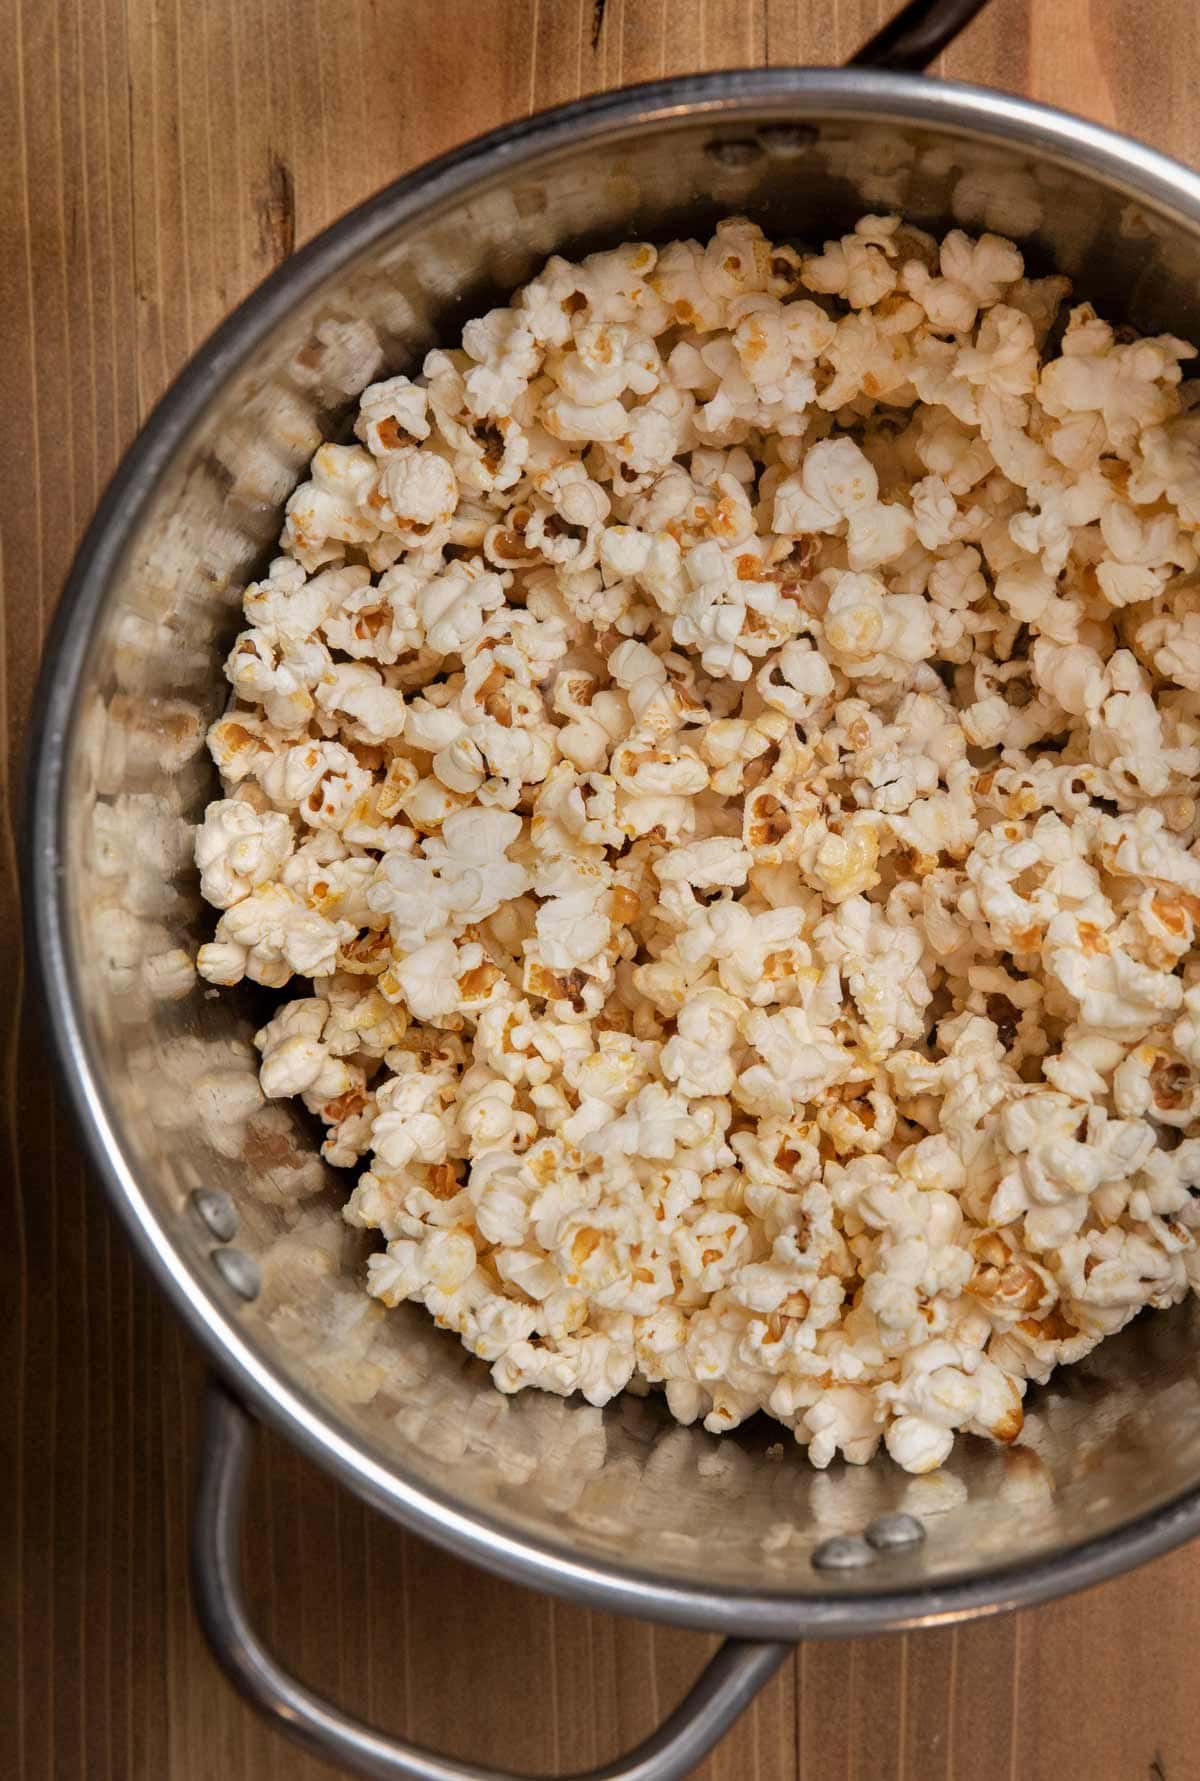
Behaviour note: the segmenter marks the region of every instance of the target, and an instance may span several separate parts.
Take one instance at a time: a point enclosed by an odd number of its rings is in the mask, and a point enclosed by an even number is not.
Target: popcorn
[[[405,701],[402,693],[386,685],[381,672],[365,663],[336,664],[324,678],[317,692],[317,707],[337,721],[339,732],[352,741],[370,745],[396,739],[402,734],[405,721]]]
[[[201,873],[201,891],[206,900],[219,909],[226,910],[257,887],[275,878],[295,845],[291,824],[286,815],[276,811],[258,812],[248,803],[234,798],[210,802],[196,835],[195,858]]]
[[[739,1002],[725,991],[709,989],[698,993],[683,1004],[676,1018],[676,1032],[662,1049],[660,1064],[663,1076],[688,1098],[727,1095],[736,1081],[736,1066],[731,1054],[737,1035],[742,1008]]]
[[[293,812],[314,829],[340,830],[360,804],[371,785],[371,773],[361,766],[354,752],[337,742],[323,740],[295,744],[270,757],[257,773],[263,794],[275,807]]]
[[[332,673],[332,662],[322,643],[311,639],[300,641],[284,639],[272,643],[267,633],[251,629],[238,638],[224,668],[237,696],[248,702],[261,702],[269,722],[282,731],[295,731],[307,721],[316,707],[312,690]]]
[[[837,683],[833,670],[817,650],[802,642],[784,644],[775,657],[761,669],[754,683],[766,706],[783,713],[797,723],[809,722],[821,707],[836,691]]]
[[[541,353],[532,334],[514,310],[497,308],[480,318],[469,321],[464,329],[463,344],[467,354],[478,363],[465,374],[464,388],[468,406],[473,414],[483,417],[509,415],[541,363]]]
[[[533,884],[543,899],[536,915],[537,955],[539,962],[553,972],[572,972],[578,968],[591,973],[604,968],[597,964],[610,938],[610,919],[599,905],[606,878],[601,870],[587,861],[558,859],[540,868]]]
[[[385,523],[381,529],[395,532],[403,543],[411,546],[423,543],[427,549],[440,540],[437,535],[447,526],[458,502],[458,485],[451,465],[434,451],[410,446],[388,456],[379,475],[378,492],[384,504],[379,510]]]
[[[377,484],[377,469],[369,453],[357,446],[343,446],[327,443],[319,447],[312,460],[310,481],[302,484],[288,500],[281,545],[308,570],[343,554],[338,547],[345,544],[368,545],[378,536],[380,527],[367,503]]]
[[[429,580],[417,593],[415,605],[426,645],[439,654],[461,654],[482,638],[487,615],[503,605],[504,585],[499,575],[483,570],[474,560],[456,561]]]
[[[390,849],[379,863],[365,898],[370,910],[386,916],[394,945],[414,953],[441,936],[456,938],[492,914],[507,899],[521,895],[531,882],[526,868],[509,861],[505,854],[520,833],[520,819],[502,810],[456,810],[445,817],[439,834],[424,839],[419,854]]]
[[[1166,336],[1117,346],[1112,330],[1085,303],[1071,312],[1060,356],[1042,369],[1038,382],[1038,399],[1046,413],[1057,418],[1073,412],[1095,412],[1101,417],[1110,445],[1119,452],[1129,449],[1139,434],[1160,427],[1177,412],[1176,387],[1180,379],[1179,361],[1194,356],[1195,348]]]
[[[302,643],[312,637],[337,601],[370,582],[369,571],[356,567],[326,571],[306,579],[300,564],[287,557],[279,557],[272,562],[266,580],[248,586],[243,597],[243,610],[257,632],[266,634],[274,642],[282,644]]]
[[[427,391],[404,376],[397,376],[372,385],[363,391],[355,424],[356,437],[377,457],[384,457],[401,451],[428,438],[430,429]]]
[[[853,234],[826,243],[823,254],[802,261],[801,274],[806,287],[817,292],[844,297],[853,310],[869,309],[887,297],[895,288],[897,280],[896,270],[889,260],[894,250],[886,239],[880,245],[870,241],[861,222]]]
[[[740,841],[733,837],[713,836],[676,848],[656,861],[654,867],[655,874],[662,885],[683,883],[703,891],[720,887],[738,887],[744,884],[752,864],[752,858]]]
[[[709,239],[559,259],[410,376],[381,376],[377,340],[357,323],[323,323],[297,378],[361,396],[350,444],[318,444],[225,667],[234,697],[208,735],[223,784],[193,841],[203,894],[221,915],[195,959],[163,949],[138,977],[129,910],[163,916],[183,830],[128,858],[119,798],[100,827],[98,932],[108,969],[149,996],[185,996],[194,984],[312,980],[259,1030],[261,1097],[297,1096],[325,1125],[325,1160],[358,1173],[344,1217],[382,1237],[364,1285],[385,1307],[414,1299],[490,1366],[497,1389],[579,1393],[599,1407],[623,1390],[661,1389],[673,1416],[723,1434],[760,1409],[787,1426],[817,1468],[885,1453],[911,1473],[940,1472],[960,1434],[1013,1443],[1026,1390],[1136,1316],[1200,1287],[1200,964],[1200,554],[1200,427],[1179,386],[1190,346],[1119,335],[1083,303],[1047,351],[1067,280],[1029,278],[1012,242],[955,229],[940,243],[886,214],[805,255],[732,217]],[[109,714],[95,751],[102,790],[125,765],[194,753],[200,719],[143,698]],[[287,438],[234,442],[238,485],[277,500],[295,451],[315,444],[292,415]],[[144,640],[135,626],[121,659],[134,685]],[[964,180],[960,214],[983,214]]]
[[[935,278],[919,260],[907,261],[902,276],[903,287],[917,299],[935,330],[963,334],[973,327],[979,310],[997,304],[1005,286],[1017,282],[1023,271],[1022,256],[1012,243],[987,233],[973,241],[958,229],[947,235],[940,249],[940,277]]]
[[[831,572],[833,583],[822,621],[823,642],[834,665],[852,678],[862,677],[907,680],[914,665],[928,659],[934,646],[928,604],[918,595],[890,594],[878,577],[866,574]]]
[[[339,576],[347,590],[330,606],[319,628],[328,648],[357,659],[370,660],[388,667],[423,646],[424,628],[416,597],[424,583],[410,568],[397,564],[387,569],[373,585],[369,573],[354,570],[326,571],[327,576]]]
[[[200,948],[197,958],[199,974],[214,983],[235,983],[244,977],[273,988],[283,987],[294,973],[316,977],[328,975],[335,967],[338,946],[354,937],[355,929],[346,921],[329,921],[282,885],[263,884],[226,910],[218,923],[214,942]]]
[[[264,1095],[272,1099],[306,1094],[322,1104],[346,1093],[352,1082],[351,1070],[343,1060],[332,1056],[322,1039],[329,1012],[329,1003],[320,997],[290,1001],[254,1038],[262,1057],[260,1080]]]
[[[1061,911],[1050,920],[1045,937],[1044,959],[1047,972],[1077,1000],[1082,1024],[1107,1035],[1133,1040],[1143,1035],[1165,1015],[1175,1012],[1182,1003],[1183,987],[1178,977],[1141,964],[1103,931],[1071,911]]]
[[[835,913],[818,924],[813,934],[824,962],[838,967],[863,1023],[862,1041],[872,1056],[881,1058],[898,1048],[902,1039],[917,1037],[923,1030],[923,1012],[933,994],[920,965],[925,944],[915,928],[893,924],[863,896],[855,896],[841,903]]]
[[[743,1033],[761,1061],[753,1063],[738,1077],[734,1098],[749,1112],[764,1115],[787,1115],[797,1103],[816,1100],[817,1096],[850,1075],[855,1062],[820,1020],[820,998],[813,998],[817,1005],[811,1012],[802,1007],[787,1007],[772,1015],[758,1008],[745,1015]]]

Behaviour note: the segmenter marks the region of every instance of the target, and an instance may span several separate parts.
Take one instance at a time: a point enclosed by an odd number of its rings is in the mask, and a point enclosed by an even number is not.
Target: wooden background
[[[296,244],[386,181],[479,130],[590,89],[721,65],[839,61],[877,26],[877,0],[232,0],[0,0],[0,709],[7,743],[0,838],[0,1005],[6,1025],[0,1351],[0,1774],[93,1781],[314,1781],[329,1770],[300,1758],[242,1707],[214,1669],[190,1615],[185,1576],[186,1521],[202,1366],[138,1273],[92,1187],[38,1046],[19,951],[13,817],[21,740],[43,634],[77,538],[120,453],[171,376],[224,313]],[[543,1772],[592,1766],[643,1735],[698,1669],[710,1641],[571,1608],[477,1575],[389,1527],[280,1444],[267,1444],[250,1517],[251,1576],[265,1630],[304,1676],[379,1722],[455,1752]],[[1187,1781],[1200,1775],[1200,1547],[1082,1597],[1013,1618],[951,1630],[801,1649],[703,1769],[705,1781],[930,1781]],[[996,0],[938,70],[1067,106],[1200,163],[1200,49],[1188,0]]]

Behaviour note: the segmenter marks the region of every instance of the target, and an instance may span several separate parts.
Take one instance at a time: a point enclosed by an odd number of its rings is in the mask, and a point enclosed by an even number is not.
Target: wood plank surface
[[[80,530],[138,422],[203,335],[291,248],[390,178],[484,128],[586,91],[671,73],[730,65],[840,60],[881,22],[877,0],[223,0],[0,0],[0,712],[5,740],[0,841],[0,999],[4,1015],[5,1153],[0,1361],[3,1548],[0,1558],[0,1774],[26,1781],[313,1781],[330,1771],[297,1755],[238,1702],[210,1662],[187,1602],[185,1548],[201,1362],[134,1265],[87,1175],[38,1042],[19,945],[14,825],[21,744],[43,634]],[[280,1443],[267,1442],[257,1471],[248,1550],[254,1597],[266,1633],[309,1680],[385,1725],[453,1751],[536,1772],[590,1767],[646,1733],[696,1672],[712,1642],[569,1607],[476,1574],[383,1522]],[[1200,1775],[1200,1546],[1080,1597],[1015,1617],[950,1630],[801,1649],[699,1773],[709,1781],[928,1781],[1186,1781]],[[1018,91],[1096,117],[1200,164],[1200,50],[1189,0],[993,0],[938,71]]]

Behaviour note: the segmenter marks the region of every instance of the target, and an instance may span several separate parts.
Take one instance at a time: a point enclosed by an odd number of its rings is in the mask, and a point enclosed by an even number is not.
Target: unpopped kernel
[[[629,244],[574,264],[561,258],[422,368],[366,387],[351,444],[322,443],[288,504],[279,557],[244,597],[246,626],[225,664],[234,697],[209,739],[223,782],[195,841],[203,894],[221,913],[199,974],[288,992],[258,1036],[264,1094],[298,1097],[326,1123],[325,1158],[359,1173],[344,1216],[384,1238],[364,1284],[384,1304],[419,1300],[513,1391],[532,1385],[601,1405],[626,1388],[661,1387],[673,1416],[722,1434],[762,1410],[790,1429],[816,1466],[888,1452],[912,1473],[942,1466],[960,1432],[1015,1442],[1026,1385],[1199,1282],[1200,1151],[1200,435],[1188,344],[1111,328],[1059,278],[1030,279],[1012,242],[954,231],[940,243],[894,216],[876,216],[806,254],[732,218],[707,243]]]

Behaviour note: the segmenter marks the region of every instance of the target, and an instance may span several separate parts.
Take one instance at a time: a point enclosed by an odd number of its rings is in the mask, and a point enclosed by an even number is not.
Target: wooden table
[[[216,1674],[191,1615],[184,1573],[201,1362],[135,1266],[90,1182],[38,1044],[18,947],[12,801],[39,645],[77,538],[121,452],[158,394],[207,332],[294,245],[402,171],[482,129],[594,88],[723,65],[841,60],[880,22],[873,0],[115,0],[0,0],[0,550],[7,622],[0,636],[9,810],[0,857],[7,1147],[0,1425],[6,1496],[0,1587],[0,1772],[28,1781],[266,1781],[327,1775],[263,1727]],[[280,1443],[269,1442],[256,1482],[249,1564],[264,1629],[305,1677],[378,1722],[453,1751],[537,1771],[590,1767],[645,1734],[695,1673],[711,1641],[571,1608],[476,1574],[384,1523]],[[700,1772],[708,1781],[930,1781],[1185,1781],[1200,1774],[1200,1547],[1083,1596],[1013,1618],[906,1637],[803,1647]],[[1188,0],[994,0],[939,71],[1031,94],[1107,122],[1200,163],[1200,49]]]

